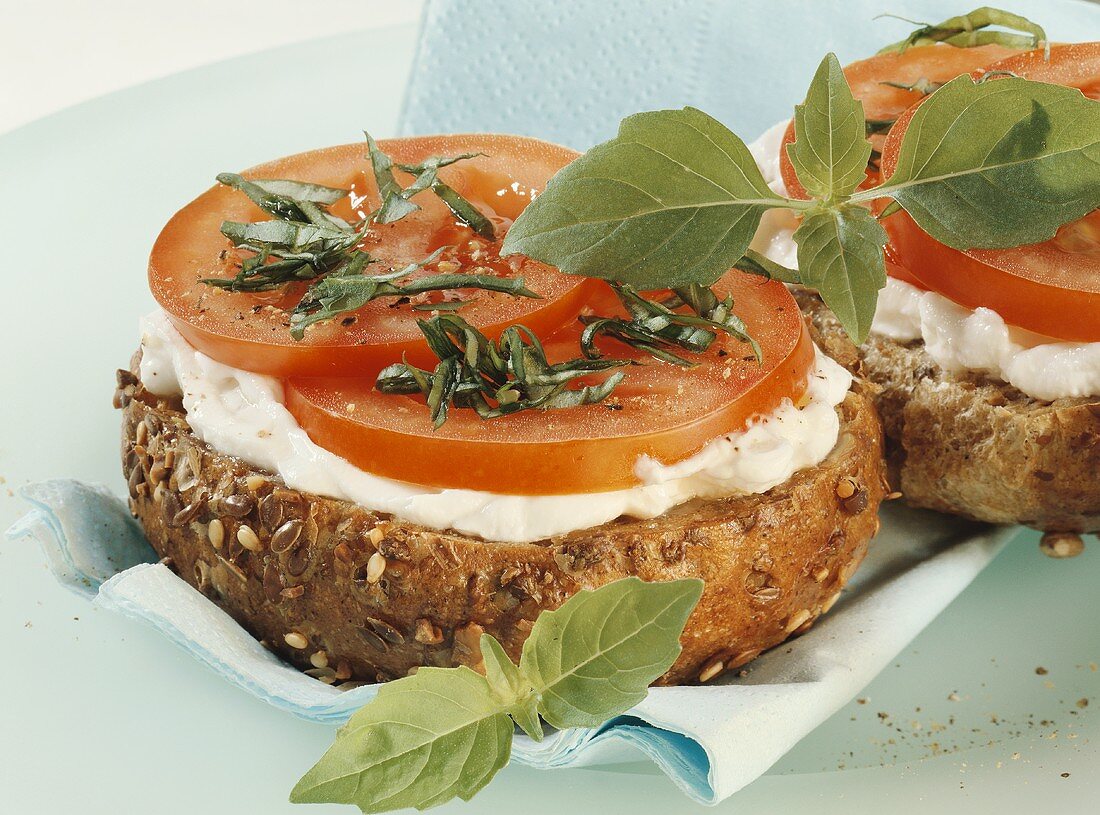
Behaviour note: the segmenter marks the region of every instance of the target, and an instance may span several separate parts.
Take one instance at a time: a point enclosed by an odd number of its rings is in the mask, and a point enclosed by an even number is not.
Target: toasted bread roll
[[[1013,387],[977,373],[960,376],[945,373],[925,351],[921,340],[903,344],[874,335],[858,350],[816,295],[800,290],[795,297],[809,318],[814,339],[830,356],[880,389],[875,399],[885,427],[891,479],[910,504],[994,523],[1018,523],[1044,530],[1079,533],[1100,531],[1100,397],[1047,401],[1031,398]]]
[[[886,492],[880,423],[867,396],[852,391],[838,408],[843,421],[837,447],[822,465],[801,472],[766,494],[686,503],[652,520],[625,519],[529,544],[499,543],[419,526],[350,503],[288,489],[277,476],[215,451],[193,435],[178,402],[160,399],[144,390],[130,371],[120,371],[116,404],[123,408],[122,456],[133,511],[155,549],[179,575],[220,606],[277,654],[325,681],[377,681],[403,676],[418,666],[479,665],[479,636],[484,630],[497,637],[514,659],[540,611],[557,607],[573,593],[633,574],[651,582],[692,576],[706,581],[705,591],[684,632],[682,655],[660,682],[670,684],[709,680],[812,625],[833,603],[863,557],[878,527],[876,509]]]

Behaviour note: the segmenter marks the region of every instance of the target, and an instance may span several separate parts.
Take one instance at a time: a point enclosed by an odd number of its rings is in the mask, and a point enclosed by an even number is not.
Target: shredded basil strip
[[[1049,52],[1049,41],[1043,28],[1025,17],[1005,10],[989,7],[982,7],[963,15],[949,18],[937,24],[916,23],[919,27],[904,39],[884,47],[877,53],[903,52],[911,47],[929,45],[941,42],[958,47],[973,47],[991,44],[999,44],[1010,48],[1033,49],[1045,44]],[[878,17],[892,17],[910,22],[914,22],[892,14],[883,14]],[[999,26],[1007,31],[987,30],[992,26]]]
[[[599,372],[632,364],[630,360],[608,359],[576,359],[554,364],[548,362],[542,343],[530,329],[521,325],[509,326],[495,343],[456,314],[441,314],[417,323],[438,363],[432,371],[418,368],[405,361],[387,367],[378,374],[375,387],[383,393],[406,394],[420,393],[425,396],[434,428],[439,429],[446,420],[451,409],[473,409],[481,419],[499,418],[526,409],[557,409],[597,403],[607,398],[625,376],[618,370],[600,384],[569,388],[574,380]]]
[[[682,349],[698,355],[708,350],[719,332],[726,333],[749,345],[757,360],[761,359],[762,353],[758,343],[749,335],[743,322],[733,311],[733,300],[728,296],[720,301],[710,287],[694,284],[673,289],[674,297],[662,303],[646,299],[629,285],[612,283],[613,288],[630,317],[626,319],[600,316],[582,316],[581,320],[586,326],[581,338],[581,351],[588,359],[599,359],[601,354],[594,341],[601,336],[609,337],[666,362],[692,368],[696,363],[677,354],[673,349]],[[686,305],[694,313],[686,314],[673,310]]]

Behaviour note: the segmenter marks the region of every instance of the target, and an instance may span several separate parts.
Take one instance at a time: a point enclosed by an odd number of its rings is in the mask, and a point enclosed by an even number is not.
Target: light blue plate
[[[15,520],[25,507],[5,490],[59,475],[122,485],[117,470],[118,415],[110,407],[113,369],[126,363],[137,339],[136,317],[151,307],[143,267],[152,238],[175,208],[211,183],[214,173],[320,145],[354,140],[365,125],[380,135],[393,133],[417,32],[404,28],[339,36],[203,68],[89,102],[0,138],[0,210],[6,306],[0,328],[3,392],[0,414],[0,529]],[[851,704],[804,741],[770,773],[719,807],[717,811],[852,813],[1091,811],[1100,797],[1099,675],[1088,666],[1100,660],[1100,556],[1091,550],[1073,562],[1052,562],[1037,554],[1034,534],[1018,541],[866,691],[866,704]],[[231,688],[154,633],[58,589],[35,548],[0,544],[0,623],[6,654],[0,680],[0,801],[5,811],[36,813],[306,812],[284,803],[289,786],[331,742],[331,728],[296,720]],[[451,805],[452,811],[549,813],[633,810],[641,815],[694,810],[668,781],[643,763],[611,772],[508,770],[470,805]],[[456,41],[455,48],[490,48],[492,39]],[[781,30],[780,43],[793,43],[794,25]],[[308,812],[349,812],[345,808],[317,807]]]

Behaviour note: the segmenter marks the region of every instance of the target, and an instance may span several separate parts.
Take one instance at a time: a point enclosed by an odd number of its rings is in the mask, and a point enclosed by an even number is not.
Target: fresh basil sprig
[[[405,362],[389,365],[378,374],[374,387],[384,393],[412,394],[419,393],[425,396],[434,428],[438,429],[446,420],[451,407],[474,409],[481,419],[499,418],[522,410],[564,408],[597,403],[606,398],[623,379],[622,372],[615,372],[602,383],[574,389],[567,388],[574,380],[599,372],[632,364],[629,360],[585,358],[550,364],[538,336],[523,325],[512,325],[505,329],[498,342],[494,342],[456,314],[440,314],[430,319],[417,321],[429,347],[439,360],[434,370],[427,371]]]
[[[809,87],[805,101],[795,107],[794,117],[795,139],[787,152],[800,182],[809,194],[827,204],[844,200],[864,181],[871,145],[867,138],[866,125],[862,103],[855,99],[845,79],[839,61],[834,57],[822,61]]]
[[[800,268],[797,281],[816,289],[852,338],[861,343],[867,337],[879,290],[885,285],[884,232],[865,208],[875,199],[892,198],[882,216],[902,207],[934,238],[956,249],[1011,247],[1052,238],[1058,227],[1100,207],[1100,104],[1072,89],[1016,78],[954,79],[927,97],[904,136],[896,172],[877,188],[857,190],[869,150],[862,107],[854,100],[835,55],[826,56],[796,114],[796,141],[787,147],[800,181],[815,197],[808,201],[785,198],[768,189],[744,143],[719,122],[692,108],[636,114],[623,120],[616,138],[595,147],[557,174],[512,226],[501,253],[521,252],[573,274],[603,278],[641,290],[710,284],[734,266],[792,281],[792,269],[774,275],[746,250],[765,209],[786,207],[804,217],[795,235]]]
[[[645,698],[649,684],[666,672],[680,653],[679,637],[702,592],[702,581],[689,579],[649,584],[633,577],[575,594],[556,611],[540,613],[523,647],[519,665],[512,663],[497,640],[485,633],[480,641],[485,676],[467,668],[420,668],[414,675],[382,685],[375,699],[355,713],[319,762],[302,777],[289,796],[294,803],[346,803],[358,805],[365,814],[413,807],[424,809],[458,797],[469,801],[509,760],[515,725],[537,741],[544,737],[540,718],[555,728],[594,727],[625,712]]]
[[[718,121],[699,110],[692,108],[639,113],[622,120],[617,138],[596,146],[557,173],[544,190],[523,212],[505,236],[501,254],[519,252],[555,265],[565,272],[628,284],[639,290],[665,289],[694,284],[710,285],[744,255],[765,210],[788,203],[769,189],[744,143]],[[790,202],[795,208],[809,208],[809,202]]]
[[[990,44],[997,44],[1013,48],[1037,48],[1041,44],[1050,45],[1043,27],[1020,15],[992,7],[982,7],[963,15],[955,16],[935,25],[923,24],[903,40],[883,47],[878,53],[900,53],[911,47],[927,45],[943,42],[957,47],[972,47]],[[998,26],[1009,31],[988,30],[991,26]],[[887,14],[879,16],[897,16]]]

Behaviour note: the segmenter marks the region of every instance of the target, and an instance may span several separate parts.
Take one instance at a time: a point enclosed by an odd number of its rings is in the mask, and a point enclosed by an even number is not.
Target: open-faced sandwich
[[[153,246],[148,279],[161,309],[144,320],[141,350],[119,377],[118,403],[124,410],[123,458],[132,508],[154,546],[180,574],[278,653],[327,682],[391,680],[423,666],[483,665],[482,633],[491,634],[514,659],[538,615],[579,592],[632,575],[648,581],[701,578],[706,588],[681,637],[683,650],[661,682],[708,681],[813,624],[834,603],[878,528],[877,506],[890,492],[872,393],[885,416],[893,463],[912,503],[996,521],[1021,521],[1060,531],[1095,530],[1100,513],[1098,282],[1093,231],[1100,198],[1100,106],[1077,88],[1094,89],[1095,46],[1045,46],[1042,30],[1023,19],[985,10],[919,32],[891,52],[842,70],[834,55],[825,58],[790,126],[775,128],[763,174],[743,141],[695,108],[636,114],[623,121],[617,137],[583,154],[521,137],[472,135],[404,139],[316,150],[229,175],[174,216]],[[1016,26],[1022,34],[983,31],[992,22]],[[785,284],[794,285],[813,330]]]
[[[640,701],[649,683],[707,682],[814,624],[836,601],[878,529],[878,504],[889,496],[881,408],[891,465],[911,503],[993,521],[1018,521],[1066,534],[1100,526],[1100,285],[1096,211],[1100,204],[1100,46],[1052,46],[1030,20],[984,8],[921,30],[886,53],[843,69],[833,54],[823,60],[796,115],[752,147],[696,108],[642,112],[623,120],[616,137],[582,154],[529,138],[465,134],[374,142],[308,152],[228,175],[173,217],[152,248],[148,280],[160,308],[144,320],[141,348],[117,379],[131,510],[166,563],[278,654],[327,684],[388,680],[291,794],[294,801],[355,801],[367,812],[471,796],[507,761],[514,725],[541,739],[543,725],[596,727]]]
[[[1080,552],[1078,533],[1100,530],[1100,214],[1095,208],[1095,190],[1072,191],[1071,174],[1083,180],[1098,157],[1094,147],[1081,168],[1055,153],[1075,129],[1086,136],[1096,125],[1092,117],[1055,123],[1039,108],[999,145],[991,141],[975,146],[997,158],[1006,169],[980,183],[946,185],[942,198],[908,201],[901,190],[901,212],[875,204],[888,236],[886,281],[867,340],[857,348],[816,295],[803,291],[796,295],[812,319],[815,339],[837,360],[877,384],[893,483],[913,505],[998,523],[1019,523],[1050,531],[1043,541],[1056,555]],[[960,31],[962,17],[916,32],[911,38],[843,69],[854,96],[861,101],[874,148],[861,190],[913,172],[915,158],[903,148],[908,134],[921,124],[921,104],[961,74],[998,90],[1012,76],[1066,87],[1050,94],[1049,106],[1080,105],[1080,94],[1100,99],[1100,43],[1046,44],[1040,30],[1027,36]],[[787,147],[797,140],[795,123],[774,130],[761,150],[778,160],[779,189],[796,198],[809,198]],[[793,223],[775,219],[758,246],[774,258],[794,260]],[[927,228],[949,197],[972,206],[941,235]],[[1032,207],[1072,210],[1081,217],[1060,225],[1033,218]],[[1005,212],[993,204],[996,183],[1018,190],[1021,205]],[[1029,225],[1033,226],[1025,246],[997,243],[998,234]],[[1054,147],[1043,166],[1015,162],[1045,143]],[[930,154],[917,159],[932,167],[939,158]]]
[[[482,665],[480,635],[488,631],[515,658],[537,615],[579,591],[631,575],[650,581],[701,577],[707,587],[683,635],[683,651],[663,682],[707,681],[810,626],[838,597],[878,528],[876,508],[886,493],[880,424],[869,399],[842,367],[816,349],[795,300],[782,283],[726,267],[696,281],[680,270],[660,286],[570,276],[521,254],[501,254],[510,228],[551,176],[578,156],[565,148],[520,137],[467,135],[366,142],[293,156],[232,175],[185,207],[165,226],[152,251],[148,280],[161,309],[144,320],[141,350],[119,375],[124,465],[132,507],[156,550],[185,578],[281,655],[327,682],[386,680],[423,666]]]

